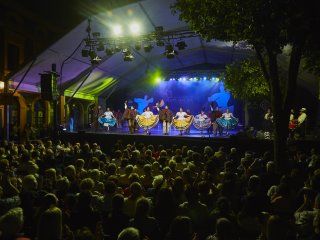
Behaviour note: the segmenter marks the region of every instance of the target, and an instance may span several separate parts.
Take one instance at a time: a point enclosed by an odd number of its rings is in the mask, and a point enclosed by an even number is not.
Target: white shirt
[[[201,113],[196,116],[200,121],[203,121],[208,118],[206,114],[201,114]]]
[[[186,112],[178,112],[177,111],[176,116],[178,119],[178,120],[182,120],[186,118],[184,117],[188,115],[187,114]]]
[[[146,118],[151,118],[153,116],[153,112],[149,111],[146,111],[141,114],[141,115],[145,117]]]
[[[298,118],[298,123],[299,125],[303,123],[307,117],[306,113],[301,113],[299,117]]]
[[[105,118],[109,119],[114,118],[114,116],[112,112],[110,111],[106,111],[104,114]]]
[[[229,120],[233,118],[233,114],[230,112],[228,113],[223,113],[222,116],[224,119]]]

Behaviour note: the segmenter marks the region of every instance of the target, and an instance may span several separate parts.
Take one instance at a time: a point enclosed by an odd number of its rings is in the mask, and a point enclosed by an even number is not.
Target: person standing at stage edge
[[[128,107],[128,105],[127,100],[124,105],[125,109],[124,114],[124,119],[128,121],[129,131],[132,135],[134,133],[135,129],[135,121],[137,113],[134,107],[135,106],[132,106]]]
[[[159,118],[163,123],[163,134],[165,135],[169,135],[170,130],[173,117],[173,115],[168,106],[166,104],[165,108],[160,110],[159,114]]]

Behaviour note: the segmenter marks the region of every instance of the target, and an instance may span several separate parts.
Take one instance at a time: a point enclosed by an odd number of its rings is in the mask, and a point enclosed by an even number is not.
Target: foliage
[[[240,62],[235,62],[226,66],[225,77],[224,82],[226,87],[232,94],[236,98],[244,100],[249,100],[256,99],[269,96],[270,92],[268,83],[264,77],[259,64],[256,60],[252,59],[247,59]]]

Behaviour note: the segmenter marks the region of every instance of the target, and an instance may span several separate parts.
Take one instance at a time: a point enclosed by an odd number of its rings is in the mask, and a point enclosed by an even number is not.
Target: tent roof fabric
[[[124,62],[122,54],[118,53],[110,57],[102,56],[102,60],[98,66],[92,67],[90,59],[81,57],[81,51],[85,44],[82,40],[87,36],[86,29],[88,25],[87,20],[83,22],[39,55],[31,69],[19,89],[37,93],[40,89],[40,78],[39,74],[51,69],[51,64],[55,63],[57,67],[57,71],[61,76],[59,82],[67,91],[70,96],[75,89],[79,88],[79,97],[84,99],[87,94],[91,98],[94,96],[104,96],[114,87],[121,88],[141,78],[145,75],[146,71],[159,66],[164,71],[169,72],[178,69],[186,69],[198,64],[224,65],[236,60],[242,59],[250,54],[250,50],[238,49],[234,49],[232,43],[214,40],[210,42],[207,42],[198,37],[184,39],[187,45],[187,49],[180,51],[174,59],[168,59],[163,55],[164,47],[160,47],[154,46],[150,53],[146,53],[142,50],[133,52],[135,59],[131,62]],[[156,26],[163,26],[165,31],[173,31],[183,29],[188,29],[188,25],[184,22],[179,20],[178,15],[173,15],[170,7],[174,2],[174,0],[145,0],[106,12],[91,17],[92,28],[92,32],[100,32],[102,37],[112,38],[112,26],[116,24],[121,24],[125,29],[133,21],[139,22],[142,27],[142,33],[146,34],[153,32]],[[16,85],[18,83],[28,68],[28,64],[12,77]],[[74,51],[81,42],[81,45],[71,58],[66,61],[63,67],[62,73],[60,72],[62,64]],[[85,82],[79,87],[85,77]],[[90,72],[90,76],[86,77]]]

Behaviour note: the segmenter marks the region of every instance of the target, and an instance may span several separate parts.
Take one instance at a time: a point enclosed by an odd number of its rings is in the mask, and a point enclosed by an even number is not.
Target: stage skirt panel
[[[227,119],[223,118],[220,118],[216,119],[216,122],[222,127],[228,129],[232,129],[236,127],[238,123],[238,119],[236,118]]]
[[[193,124],[196,129],[200,130],[204,130],[208,129],[211,125],[211,120],[209,118],[203,119],[195,117],[194,118]]]
[[[142,128],[150,128],[148,129],[152,128],[157,125],[159,120],[159,116],[157,115],[153,115],[149,118],[144,117],[146,116],[141,115],[137,115],[136,118],[138,125]]]
[[[173,126],[178,130],[184,130],[188,129],[191,125],[193,121],[193,116],[189,116],[182,119],[173,119]]]
[[[116,122],[116,119],[112,118],[108,118],[100,117],[98,119],[99,123],[103,125],[104,126],[108,126],[106,125],[111,126],[115,126]]]

